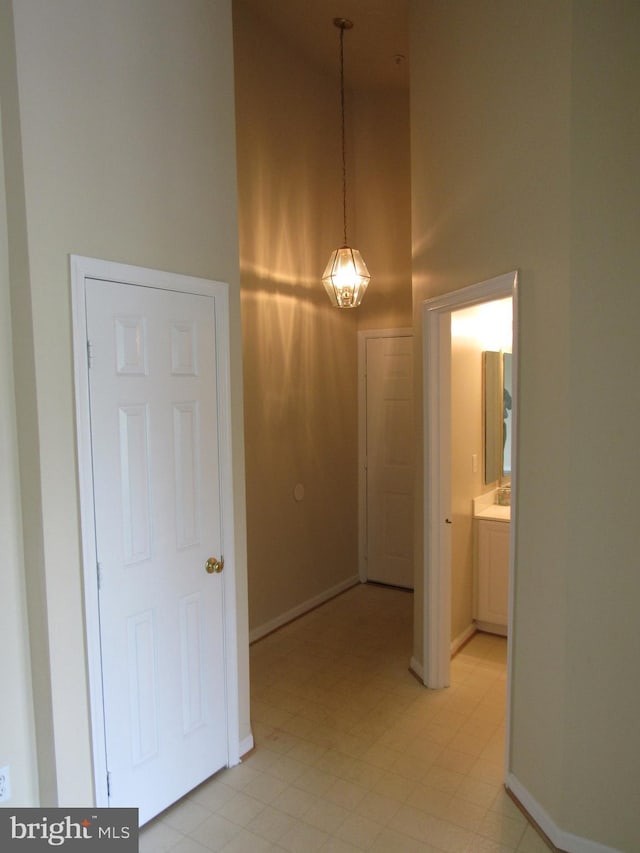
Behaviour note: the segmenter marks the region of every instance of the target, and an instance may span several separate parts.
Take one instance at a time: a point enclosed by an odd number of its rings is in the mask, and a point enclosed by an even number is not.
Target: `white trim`
[[[514,271],[423,302],[423,326],[424,490],[423,526],[425,532],[423,621],[425,626],[423,638],[424,684],[429,687],[436,688],[448,686],[450,678],[450,555],[444,521],[450,509],[449,487],[450,445],[450,417],[448,401],[450,394],[450,316],[452,311],[501,298],[512,297],[513,328],[513,372],[512,505],[512,514],[516,517],[517,410],[518,348],[518,272]],[[510,629],[508,637],[506,742],[505,752],[506,774],[509,765],[510,751],[510,701],[512,677],[512,633]],[[510,526],[509,588],[509,627],[513,614],[515,534],[516,523]]]
[[[366,344],[368,339],[396,337],[413,337],[413,328],[402,327],[394,329],[383,329],[359,330],[357,334],[358,354],[357,358],[358,366],[358,515],[359,519],[358,528],[358,557],[359,577],[361,582],[365,583],[368,578],[367,545],[367,448],[366,438],[367,414],[366,403]]]
[[[453,657],[456,653],[477,631],[477,624],[472,623],[451,642],[450,647],[450,656]]]
[[[301,616],[346,590],[357,585],[361,582],[359,576],[353,576],[347,579],[289,610],[277,617],[250,630],[249,641],[253,643],[286,624]]]
[[[424,670],[422,665],[416,658],[412,656],[410,660],[409,669],[421,680],[423,680]]]
[[[560,828],[546,811],[535,799],[521,782],[512,774],[508,774],[506,781],[506,788],[511,791],[528,814],[548,837],[556,847],[568,853],[622,853],[624,852],[575,835]]]
[[[253,735],[250,735],[245,738],[241,740],[239,746],[239,750],[241,758],[240,761],[241,761],[243,757],[253,749],[255,745]]]
[[[86,638],[94,784],[94,802],[97,807],[108,807],[105,735],[104,729],[98,598],[96,579],[96,545],[94,527],[94,488],[92,471],[85,283],[88,278],[209,296],[213,296],[216,304],[215,317],[220,421],[219,426],[219,463],[222,494],[232,495],[232,476],[230,351],[229,332],[228,287],[226,283],[79,256],[70,255],[76,430],[84,596],[86,620]],[[225,570],[222,577],[224,602],[224,630],[228,765],[232,766],[240,761],[236,602],[233,505],[229,499],[227,510],[223,513],[221,528],[224,546]]]

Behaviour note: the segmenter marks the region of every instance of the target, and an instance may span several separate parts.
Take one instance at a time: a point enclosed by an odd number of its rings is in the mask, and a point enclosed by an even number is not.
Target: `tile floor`
[[[238,766],[217,774],[141,830],[140,853],[186,853],[287,851],[291,853],[358,853],[547,853],[549,849],[502,789],[506,666],[506,640],[478,633],[452,662],[452,687],[438,691],[426,690],[408,671],[412,639],[412,594],[366,584],[351,590],[251,646],[252,727],[257,748]]]

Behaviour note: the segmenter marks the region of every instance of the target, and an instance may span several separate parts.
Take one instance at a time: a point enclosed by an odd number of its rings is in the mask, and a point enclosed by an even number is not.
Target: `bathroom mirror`
[[[483,355],[484,415],[484,481],[487,485],[511,474],[512,393],[512,353],[485,351]]]

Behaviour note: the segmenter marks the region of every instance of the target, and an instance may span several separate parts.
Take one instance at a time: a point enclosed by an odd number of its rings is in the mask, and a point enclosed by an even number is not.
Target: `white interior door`
[[[228,762],[227,737],[222,575],[204,570],[208,557],[222,558],[214,297],[90,279],[86,282],[86,316],[90,355],[89,382],[96,546],[99,572],[99,603],[104,717],[110,806],[137,806],[143,824]]]
[[[367,337],[366,344],[366,478],[367,579],[413,589],[413,509],[414,475],[413,370],[413,338],[409,336]]]

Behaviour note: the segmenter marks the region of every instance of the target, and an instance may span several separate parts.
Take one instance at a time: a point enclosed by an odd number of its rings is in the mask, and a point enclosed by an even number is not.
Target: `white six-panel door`
[[[406,335],[375,337],[372,331],[366,339],[366,375],[365,379],[366,419],[366,579],[413,589],[413,481],[414,435],[413,412],[413,337]]]
[[[90,356],[89,381],[96,548],[99,571],[99,609],[106,752],[110,806],[138,806],[142,824],[227,763],[227,735],[222,575],[204,570],[208,557],[223,558],[222,547],[214,298],[207,296],[98,280],[86,280],[86,317]]]

